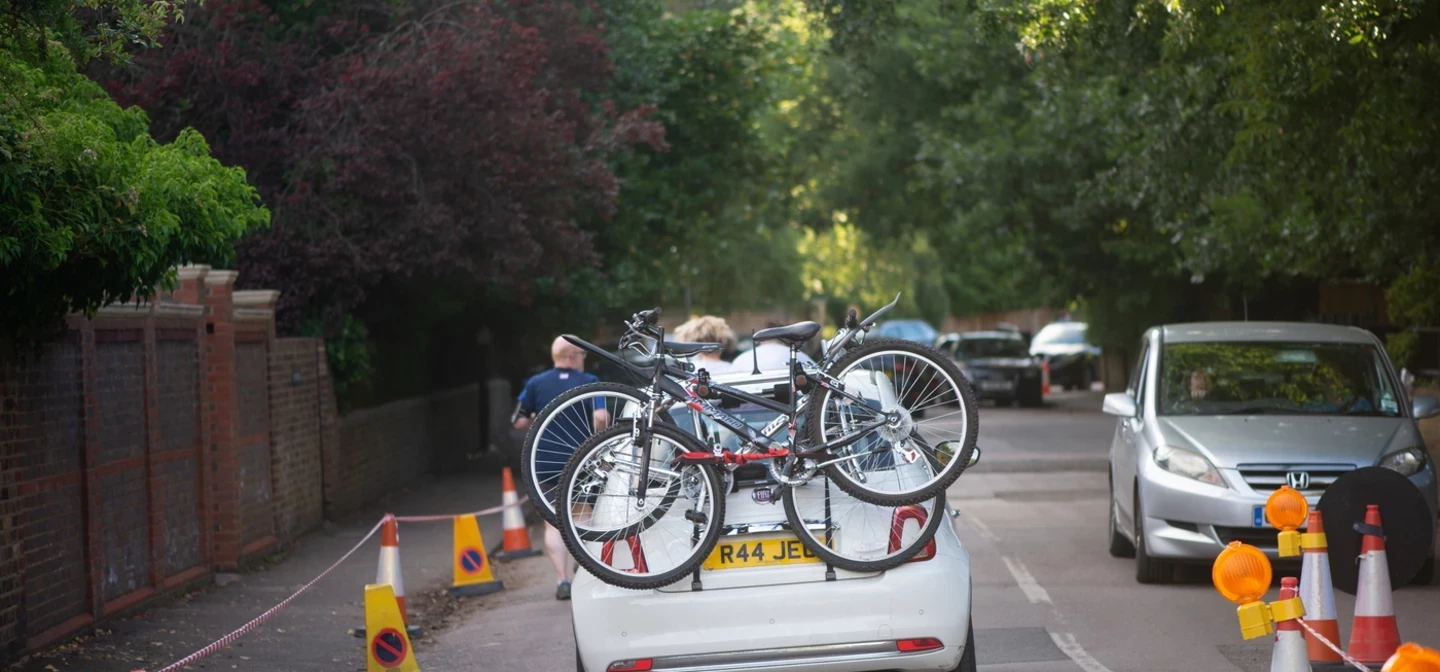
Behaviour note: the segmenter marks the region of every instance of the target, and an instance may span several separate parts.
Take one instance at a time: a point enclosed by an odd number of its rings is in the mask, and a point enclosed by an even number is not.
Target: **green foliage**
[[[252,228],[266,225],[268,215],[240,169],[224,167],[210,157],[208,146],[199,134],[188,130],[168,144],[159,144],[148,135],[146,115],[137,108],[121,109],[95,83],[77,73],[69,59],[53,57],[42,63],[27,63],[7,49],[0,49],[0,222],[0,282],[5,288],[5,300],[0,303],[0,328],[30,338],[49,330],[69,311],[87,312],[111,302],[150,295],[169,275],[175,265],[193,260],[224,261],[231,255],[231,243]]]
[[[155,47],[161,30],[170,20],[184,20],[183,10],[186,0],[0,0],[0,41],[7,51],[44,61],[50,57],[71,58],[82,64],[97,58],[123,62],[134,47]]]
[[[301,327],[302,335],[310,337],[324,337],[326,352],[340,413],[347,412],[356,396],[362,393],[371,381],[374,368],[374,349],[367,326],[351,314],[346,314],[338,320],[338,328],[326,329],[325,322],[317,318],[305,320]]]

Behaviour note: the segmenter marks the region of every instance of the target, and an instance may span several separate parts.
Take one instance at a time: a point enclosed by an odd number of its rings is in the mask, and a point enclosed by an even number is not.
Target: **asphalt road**
[[[1091,391],[1054,394],[1044,409],[983,408],[981,414],[982,463],[952,486],[949,502],[961,512],[954,525],[972,557],[976,646],[981,669],[990,672],[1148,672],[1208,670],[1258,672],[1269,669],[1270,643],[1267,638],[1245,642],[1239,634],[1234,607],[1211,588],[1207,567],[1196,568],[1174,586],[1143,586],[1135,583],[1133,560],[1111,558],[1106,551],[1106,456],[1115,421],[1099,413],[1100,395]],[[550,580],[536,560],[534,570],[515,567],[506,596],[470,613],[461,626],[436,638],[420,661],[437,669],[466,669],[467,662],[485,669],[524,669],[542,672],[574,669],[573,644],[568,606],[553,600]],[[1402,637],[1428,646],[1440,648],[1440,586],[1408,587],[1393,594]],[[1354,598],[1337,594],[1342,633],[1348,636]]]

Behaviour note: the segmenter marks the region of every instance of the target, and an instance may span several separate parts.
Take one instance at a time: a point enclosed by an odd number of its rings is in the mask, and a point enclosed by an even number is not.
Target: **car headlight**
[[[1169,446],[1161,446],[1155,450],[1154,457],[1156,464],[1166,471],[1217,486],[1224,486],[1224,481],[1217,470],[1205,457],[1193,451]]]
[[[1409,476],[1419,471],[1425,465],[1426,459],[1425,452],[1419,448],[1412,448],[1388,455],[1380,460],[1379,466],[1395,471],[1405,476]]]

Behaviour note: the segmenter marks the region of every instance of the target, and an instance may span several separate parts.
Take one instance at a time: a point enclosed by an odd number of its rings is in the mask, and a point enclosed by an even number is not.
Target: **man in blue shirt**
[[[600,381],[597,377],[583,371],[586,352],[558,336],[552,344],[551,351],[554,368],[535,375],[526,381],[519,396],[517,409],[513,424],[517,430],[527,430],[536,415],[556,398],[575,387]],[[568,457],[589,434],[582,431],[578,441],[576,431],[554,432],[547,430],[545,436],[537,438],[535,476],[540,484],[557,484]],[[569,572],[571,559],[558,530],[546,524],[545,549],[557,572],[558,577],[556,598],[563,601],[570,598]],[[609,417],[602,398],[592,403],[570,407],[563,417],[555,417],[554,422],[562,425],[598,431],[608,425]]]

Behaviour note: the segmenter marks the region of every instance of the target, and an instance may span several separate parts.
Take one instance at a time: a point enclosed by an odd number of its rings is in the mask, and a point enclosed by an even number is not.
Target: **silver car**
[[[1407,476],[1421,491],[1434,517],[1437,505],[1436,473],[1415,421],[1440,414],[1440,402],[1431,397],[1408,398],[1380,342],[1369,332],[1357,328],[1322,324],[1245,322],[1179,324],[1152,328],[1145,333],[1127,391],[1105,396],[1104,412],[1119,417],[1110,452],[1110,553],[1118,557],[1135,556],[1138,582],[1149,583],[1168,581],[1175,561],[1210,561],[1233,539],[1251,543],[1277,558],[1275,531],[1263,519],[1263,504],[1270,493],[1285,483],[1301,491],[1314,506],[1328,485],[1346,471],[1378,464]],[[1433,557],[1420,574],[1430,576],[1434,566]]]

